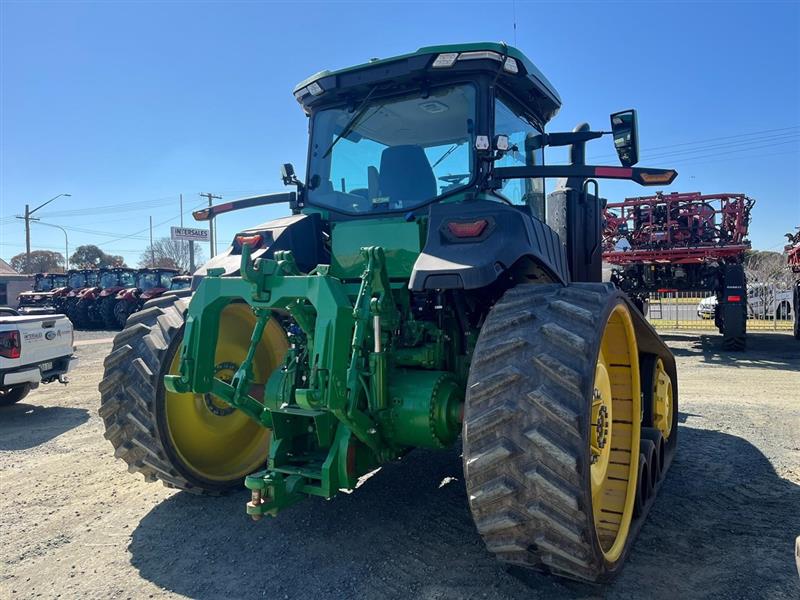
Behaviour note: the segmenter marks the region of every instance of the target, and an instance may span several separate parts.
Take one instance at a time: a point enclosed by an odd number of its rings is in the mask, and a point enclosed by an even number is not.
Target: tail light
[[[740,302],[741,300],[741,296],[737,295],[730,295],[727,297],[727,301],[730,302]]]
[[[262,236],[259,234],[239,234],[235,236],[236,243],[240,246],[249,246],[252,250],[256,249],[260,247],[262,242]]]
[[[472,238],[479,237],[485,230],[488,225],[488,221],[485,219],[478,219],[478,220],[466,222],[460,222],[452,221],[447,223],[448,230],[454,237],[461,238]]]
[[[20,340],[20,334],[18,330],[8,331],[0,332],[0,356],[11,359],[15,359],[20,358],[20,351],[21,347]]]

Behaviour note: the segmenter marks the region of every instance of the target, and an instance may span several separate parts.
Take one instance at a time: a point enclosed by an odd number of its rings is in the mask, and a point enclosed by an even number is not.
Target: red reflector
[[[737,295],[731,295],[733,296],[728,296],[727,299],[728,302],[740,302],[741,300],[741,296]]]
[[[20,336],[19,331],[13,329],[12,331],[0,332],[0,356],[11,359],[15,359],[20,358]]]
[[[633,172],[632,168],[618,167],[595,167],[595,175],[599,177],[622,178],[630,178]]]
[[[471,222],[448,222],[447,226],[450,233],[454,236],[460,238],[471,238],[480,236],[484,231],[488,224],[486,218]]]
[[[256,234],[250,235],[241,234],[236,236],[236,242],[241,246],[247,245],[254,249],[258,248],[261,244],[262,238],[260,234]]]

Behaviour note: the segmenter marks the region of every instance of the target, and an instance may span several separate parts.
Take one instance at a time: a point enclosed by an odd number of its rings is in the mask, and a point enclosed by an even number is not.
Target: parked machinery
[[[793,286],[793,307],[792,312],[794,316],[793,331],[795,339],[800,340],[800,227],[798,227],[798,231],[794,233],[786,233],[788,243],[785,248],[787,255],[787,266],[796,276]]]
[[[96,285],[83,289],[78,296],[78,300],[70,317],[76,327],[85,328],[95,328],[104,326],[104,318],[103,313],[119,291],[134,285],[136,270],[128,267],[109,267],[98,269]]]
[[[652,196],[628,198],[621,202],[607,204],[604,213],[603,260],[612,266],[611,281],[630,296],[642,311],[651,293],[662,289],[713,292],[717,298],[714,314],[715,323],[723,337],[723,347],[733,350],[744,350],[747,312],[747,288],[743,265],[744,252],[750,248],[750,242],[746,239],[754,200],[743,194],[659,193]]]
[[[584,144],[605,134],[584,124],[572,132],[543,133],[562,101],[544,76],[519,50],[496,42],[432,47],[334,72],[324,71],[298,85],[294,94],[311,121],[307,175],[302,183],[287,164],[282,178],[297,191],[261,197],[260,204],[289,203],[292,214],[239,233],[231,246],[194,274],[194,296],[163,295],[129,318],[105,362],[100,411],[116,456],[147,478],[196,493],[216,494],[244,481],[252,496],[246,511],[255,519],[273,515],[311,495],[331,499],[342,489],[354,489],[360,477],[416,448],[445,448],[463,439],[464,475],[470,508],[488,549],[505,562],[589,581],[607,581],[619,571],[677,449],[677,373],[672,353],[621,291],[601,282],[601,206],[595,179],[612,178],[653,185],[671,184],[675,171],[634,167],[638,159],[635,111],[616,112],[610,120],[621,166],[586,166]],[[571,165],[544,165],[544,147],[571,145]],[[198,212],[201,219],[239,207],[232,202]],[[544,178],[566,178],[548,197],[545,210]]]
[[[172,283],[179,271],[175,269],[165,268],[145,268],[137,271],[134,285],[119,291],[106,303],[103,316],[106,326],[113,329],[124,327],[127,318],[136,311],[140,310],[144,303],[162,295],[172,288]]]
[[[67,315],[76,327],[76,309],[80,296],[84,291],[97,285],[98,277],[98,271],[95,269],[82,269],[70,270],[67,274],[67,286],[61,289],[63,293],[57,294],[54,302],[57,312]]]
[[[34,286],[32,291],[21,292],[18,296],[18,312],[23,315],[30,314],[47,314],[56,312],[55,303],[56,291],[61,290],[67,285],[67,275],[63,273],[37,273],[34,278]]]

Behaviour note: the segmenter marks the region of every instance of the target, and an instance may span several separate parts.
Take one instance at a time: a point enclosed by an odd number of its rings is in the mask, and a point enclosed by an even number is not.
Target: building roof
[[[7,262],[0,258],[0,275],[19,275],[19,273],[12,268]]]

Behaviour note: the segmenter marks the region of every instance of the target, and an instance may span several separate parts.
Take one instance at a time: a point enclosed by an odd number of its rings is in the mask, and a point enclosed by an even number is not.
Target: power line
[[[788,132],[784,135],[790,135],[793,133],[788,130],[800,130],[800,125],[794,125],[794,126],[762,130],[733,135],[710,138],[688,142],[684,142],[659,146],[654,146],[642,149],[642,153],[650,152],[654,150],[657,150],[702,144],[723,140],[740,139],[770,133],[777,135],[782,135],[774,132]],[[615,156],[615,154],[603,154],[590,157],[593,160]]]

